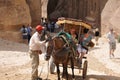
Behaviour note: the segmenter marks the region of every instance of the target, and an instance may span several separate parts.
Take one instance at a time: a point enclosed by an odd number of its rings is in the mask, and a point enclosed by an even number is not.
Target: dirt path
[[[28,46],[25,44],[15,43],[8,41],[0,39],[0,72],[0,80],[30,80],[30,73],[31,71],[30,60],[29,56],[27,52],[28,50]],[[90,49],[90,51],[88,55],[87,54],[88,62],[88,67],[87,78],[84,80],[120,80],[120,68],[119,70],[120,62],[120,53],[119,55],[120,44],[117,44],[117,48],[115,52],[115,58],[111,59],[109,58],[108,53],[108,46],[107,42],[104,41],[104,39],[101,39],[99,43],[99,46],[95,46],[94,48]],[[42,80],[46,79],[48,71],[46,70],[48,70],[47,66],[47,62],[43,60],[42,55],[40,55],[41,59],[40,60],[39,72],[43,71],[42,72],[40,76],[41,77],[44,79]],[[81,74],[77,68],[75,71],[75,80],[82,80],[82,78]],[[56,73],[54,74],[49,74],[48,77],[49,80],[56,80],[57,76]],[[71,69],[69,69],[69,74],[72,74],[71,73]],[[70,79],[68,80],[71,80],[71,75],[69,75]]]

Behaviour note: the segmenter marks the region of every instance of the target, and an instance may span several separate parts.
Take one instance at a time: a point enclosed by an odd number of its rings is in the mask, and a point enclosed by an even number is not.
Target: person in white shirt
[[[110,48],[109,53],[110,59],[112,54],[113,58],[114,56],[114,52],[116,48],[116,43],[115,36],[113,30],[113,28],[110,28],[110,30],[108,34],[107,35],[108,40],[109,44],[109,50]]]
[[[37,79],[41,80],[43,79],[38,77],[38,73],[39,59],[39,54],[41,54],[45,52],[46,51],[45,48],[46,50],[45,44],[45,40],[43,41],[40,40],[42,35],[42,32],[44,29],[45,28],[40,25],[36,26],[36,31],[31,38],[29,44],[29,52],[31,60],[32,71],[31,74],[31,80],[37,80],[35,79],[39,80]]]

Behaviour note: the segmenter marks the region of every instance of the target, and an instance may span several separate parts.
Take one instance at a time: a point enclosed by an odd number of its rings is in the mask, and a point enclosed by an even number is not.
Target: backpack
[[[26,28],[22,28],[22,33],[27,33],[27,32]]]
[[[27,33],[27,29],[26,28],[22,28],[21,30],[23,39],[28,39]]]

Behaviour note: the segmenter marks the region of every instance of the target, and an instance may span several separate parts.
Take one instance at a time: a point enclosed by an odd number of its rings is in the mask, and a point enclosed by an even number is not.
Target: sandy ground
[[[28,49],[28,45],[26,44],[22,44],[9,41],[0,39],[0,80],[30,80],[30,71],[31,73],[30,59],[28,53],[27,54]],[[88,63],[88,67],[87,76],[85,80],[120,80],[120,52],[119,54],[120,49],[120,45],[118,42],[117,44],[117,48],[115,52],[115,58],[110,59],[108,53],[108,44],[104,38],[101,38],[99,41],[99,46],[95,46],[94,48],[90,49],[89,54],[87,56]],[[48,73],[48,66],[47,68],[48,62],[43,59],[43,55],[40,55],[40,62],[39,71],[40,77],[44,80],[48,77],[48,80],[56,80],[57,78],[56,72],[55,74],[51,74],[47,75]],[[82,79],[82,75],[83,74],[79,73],[79,69],[75,69],[75,80],[84,80]],[[71,69],[69,69],[69,80],[73,80],[71,78]]]

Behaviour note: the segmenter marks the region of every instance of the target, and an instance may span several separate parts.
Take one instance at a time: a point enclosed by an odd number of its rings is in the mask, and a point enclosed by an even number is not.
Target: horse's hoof
[[[71,79],[74,80],[75,80],[75,78]]]
[[[37,78],[34,80],[42,80],[42,78]]]
[[[54,72],[50,72],[50,74],[56,74]]]

